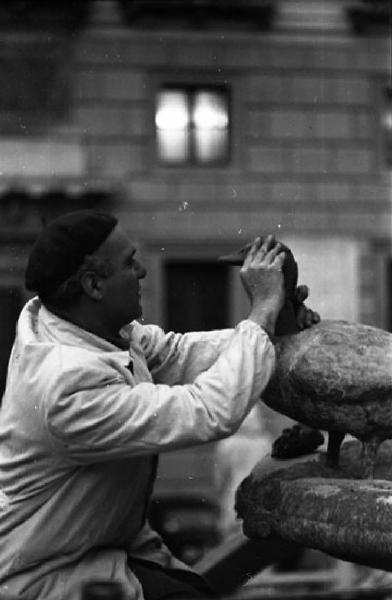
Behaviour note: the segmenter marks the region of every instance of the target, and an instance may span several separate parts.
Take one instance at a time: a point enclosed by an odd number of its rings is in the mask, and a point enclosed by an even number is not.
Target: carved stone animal
[[[273,409],[311,427],[328,431],[329,437],[327,454],[329,464],[335,466],[338,462],[340,445],[346,433],[350,433],[363,442],[362,464],[364,477],[372,477],[378,445],[385,439],[392,439],[392,334],[369,326],[337,320],[324,320],[310,328],[296,334],[275,338],[277,361],[276,371],[263,394],[263,401]]]
[[[384,439],[392,439],[392,334],[370,326],[338,320],[325,320],[301,332],[296,331],[293,288],[297,283],[295,276],[286,287],[286,303],[282,311],[289,317],[284,321],[289,322],[288,335],[278,335],[274,340],[277,357],[277,364],[275,372],[261,399],[271,408],[310,427],[328,431],[327,461],[330,466],[338,465],[340,445],[346,433],[352,434],[363,443],[362,464],[363,478],[372,477],[378,446]],[[238,253],[221,257],[223,261],[230,264],[242,264],[247,246]],[[289,265],[295,259],[289,258]],[[291,253],[284,249],[290,258]]]

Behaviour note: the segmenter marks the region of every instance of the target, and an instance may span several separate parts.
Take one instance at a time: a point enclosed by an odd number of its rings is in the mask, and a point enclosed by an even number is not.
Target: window
[[[156,127],[157,155],[160,162],[170,165],[213,165],[226,163],[229,156],[229,104],[228,89],[221,87],[165,86],[159,90],[157,97],[155,121]]]

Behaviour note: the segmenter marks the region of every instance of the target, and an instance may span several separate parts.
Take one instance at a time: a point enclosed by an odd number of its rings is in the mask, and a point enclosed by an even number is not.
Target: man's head
[[[116,218],[110,214],[96,212],[89,209],[66,214],[51,222],[41,233],[35,243],[30,255],[26,272],[26,289],[36,292],[45,305],[56,312],[61,313],[84,309],[105,320],[113,320],[120,327],[141,316],[140,289],[139,279],[145,277],[146,271],[135,259],[135,249],[119,226]]]

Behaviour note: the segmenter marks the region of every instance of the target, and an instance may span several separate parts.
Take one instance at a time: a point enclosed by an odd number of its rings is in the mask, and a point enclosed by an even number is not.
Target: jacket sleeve
[[[258,399],[269,380],[275,366],[275,353],[274,348],[266,333],[252,321],[244,320],[233,330],[224,348],[210,368],[196,377],[192,384],[176,385],[157,384],[149,382],[140,383],[132,387],[120,380],[116,371],[104,370],[98,360],[85,371],[76,366],[70,371],[63,372],[47,390],[44,416],[55,450],[77,462],[88,462],[171,450],[225,437],[236,430]]]
[[[210,368],[229,341],[233,334],[234,329],[227,329],[204,332],[193,332],[182,334],[170,332],[166,333],[159,327],[155,325],[141,325],[136,322],[132,335],[141,348],[154,382],[172,385],[193,382],[197,375]]]

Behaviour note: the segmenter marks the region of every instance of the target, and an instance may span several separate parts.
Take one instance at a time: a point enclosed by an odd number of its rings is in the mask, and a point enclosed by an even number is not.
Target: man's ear
[[[103,298],[104,294],[105,286],[105,282],[103,278],[99,276],[93,271],[86,271],[81,275],[80,279],[80,283],[86,295],[90,297],[92,300],[99,301]]]

